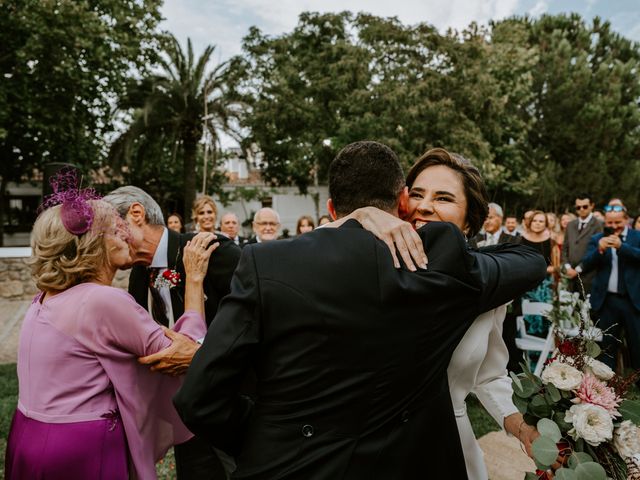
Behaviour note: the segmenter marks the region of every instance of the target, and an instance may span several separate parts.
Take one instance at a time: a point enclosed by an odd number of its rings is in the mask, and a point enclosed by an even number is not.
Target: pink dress
[[[137,305],[129,294],[119,289],[84,282],[40,303],[40,296],[36,297],[25,317],[21,332],[18,353],[19,402],[9,437],[6,458],[6,478],[55,478],[46,472],[59,473],[59,478],[117,478],[121,473],[108,470],[117,468],[121,458],[128,458],[128,473],[131,478],[147,479],[156,478],[155,462],[164,456],[170,446],[187,440],[193,436],[181,422],[170,400],[181,384],[182,379],[151,372],[148,368],[137,363],[137,358],[159,351],[171,344],[146,310]],[[203,337],[207,330],[201,314],[186,310],[173,329],[196,339]],[[91,466],[83,464],[87,449],[92,450]],[[61,465],[66,457],[71,464]]]

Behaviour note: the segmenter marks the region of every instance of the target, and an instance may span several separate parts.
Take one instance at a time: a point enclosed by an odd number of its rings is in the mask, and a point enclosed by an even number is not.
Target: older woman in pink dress
[[[124,291],[110,286],[116,270],[130,262],[126,226],[109,205],[101,200],[76,199],[45,210],[35,222],[32,238],[33,256],[31,261],[32,273],[41,292],[34,300],[25,317],[20,337],[18,356],[19,401],[10,431],[5,462],[5,474],[7,479],[145,479],[156,478],[155,462],[163,456],[171,445],[188,440],[192,435],[181,422],[170,402],[182,379],[153,373],[137,362],[137,358],[159,351],[170,344],[161,327]],[[173,329],[196,339],[205,335],[202,283],[213,246],[206,248],[213,238],[213,234],[205,233],[195,237],[185,249],[184,262],[187,274],[184,313]]]

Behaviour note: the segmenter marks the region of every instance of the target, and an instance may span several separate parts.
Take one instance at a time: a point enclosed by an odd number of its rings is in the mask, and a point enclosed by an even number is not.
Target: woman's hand
[[[185,246],[183,250],[183,260],[187,281],[201,283],[204,279],[207,272],[209,259],[213,251],[219,246],[219,242],[213,243],[209,245],[217,236],[209,232],[202,232],[195,235]]]
[[[337,227],[349,219],[356,219],[367,230],[386,243],[391,253],[395,267],[400,268],[400,263],[396,254],[396,248],[403,261],[412,272],[418,267],[426,270],[428,261],[421,239],[410,223],[406,222],[395,216],[374,207],[363,207],[340,219],[325,226]]]

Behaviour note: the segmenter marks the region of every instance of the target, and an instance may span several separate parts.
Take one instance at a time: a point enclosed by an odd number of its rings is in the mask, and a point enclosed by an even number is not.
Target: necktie
[[[166,306],[161,296],[159,291],[155,286],[155,281],[161,269],[153,267],[148,267],[149,275],[149,288],[151,295],[151,313],[154,320],[158,323],[167,327],[169,326],[169,320],[166,314]]]
[[[583,222],[579,222],[579,231],[582,231],[585,226],[585,223]]]

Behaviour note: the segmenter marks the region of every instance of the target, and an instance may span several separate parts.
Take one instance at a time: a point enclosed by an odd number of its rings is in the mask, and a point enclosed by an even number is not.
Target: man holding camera
[[[607,205],[605,209],[605,227],[603,233],[591,237],[586,254],[581,263],[583,272],[596,271],[591,290],[591,306],[598,313],[600,320],[598,325],[605,333],[602,343],[604,353],[603,362],[615,369],[621,329],[625,331],[632,367],[636,369],[640,368],[640,232],[629,228],[628,223],[628,213],[623,205]]]

